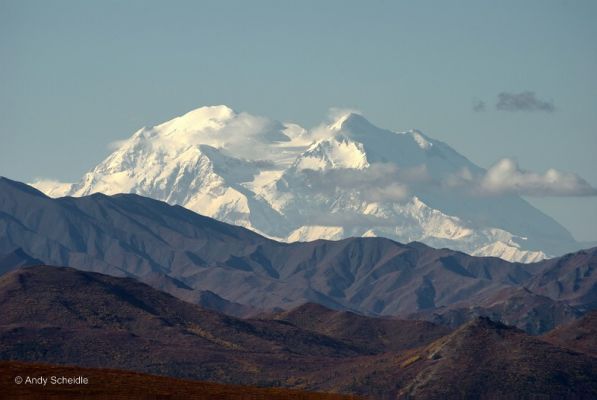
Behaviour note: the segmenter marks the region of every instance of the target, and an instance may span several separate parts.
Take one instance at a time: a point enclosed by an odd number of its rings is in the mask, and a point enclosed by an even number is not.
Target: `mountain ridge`
[[[564,257],[532,264],[510,263],[498,258],[469,256],[464,253],[447,249],[435,249],[420,243],[402,244],[389,239],[370,237],[288,243],[274,241],[249,230],[196,214],[185,208],[132,194],[108,196],[101,194],[78,198],[72,197],[52,199],[24,185],[0,178],[0,257],[19,248],[30,257],[51,265],[61,265],[118,276],[134,277],[185,300],[206,304],[211,301],[202,292],[211,291],[221,299],[210,303],[219,311],[226,309],[234,315],[245,315],[264,310],[289,309],[307,302],[315,302],[334,309],[352,310],[371,315],[418,316],[453,326],[477,315],[489,315],[535,333],[541,333],[574,318],[594,307],[595,268],[590,268],[597,258],[597,249],[591,249]],[[532,284],[531,293],[518,291]],[[567,289],[561,293],[552,289],[559,286]]]

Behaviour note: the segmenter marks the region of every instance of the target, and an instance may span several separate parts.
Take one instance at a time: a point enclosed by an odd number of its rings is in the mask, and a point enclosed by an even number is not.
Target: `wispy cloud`
[[[328,119],[332,122],[348,114],[355,114],[362,115],[362,112],[360,110],[352,108],[332,107],[328,109],[328,113],[327,115]]]
[[[496,109],[500,111],[515,112],[519,111],[528,112],[542,112],[553,113],[556,109],[552,101],[547,101],[537,98],[535,93],[531,91],[524,91],[519,93],[505,92],[499,93],[497,98]]]
[[[491,166],[487,171],[473,173],[466,167],[445,177],[440,181],[432,179],[424,165],[413,168],[401,168],[391,163],[376,163],[365,169],[336,169],[320,171],[308,169],[300,171],[301,183],[307,191],[324,194],[332,198],[339,193],[352,193],[365,201],[384,202],[402,201],[410,197],[418,188],[433,187],[448,191],[457,191],[474,196],[499,196],[507,194],[538,197],[556,196],[561,197],[586,196],[597,196],[597,188],[592,187],[588,182],[576,174],[551,168],[543,173],[534,172],[522,169],[514,159],[503,158]]]
[[[387,163],[376,163],[362,170],[354,169],[337,169],[318,171],[306,169],[299,172],[303,179],[303,183],[309,190],[319,193],[333,194],[339,190],[352,192],[360,196],[363,200],[372,201],[400,201],[408,197],[410,191],[408,185],[412,183],[427,182],[430,178],[424,165],[413,168],[400,168],[395,165]]]

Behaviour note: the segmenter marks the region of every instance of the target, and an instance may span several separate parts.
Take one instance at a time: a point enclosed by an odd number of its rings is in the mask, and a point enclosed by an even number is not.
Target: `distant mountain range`
[[[141,129],[128,139],[116,144],[117,149],[76,183],[70,184],[51,181],[39,181],[32,184],[50,196],[84,196],[99,192],[106,194],[134,193],[175,204],[228,223],[243,226],[274,239],[290,242],[368,236],[386,237],[401,242],[418,241],[437,248],[446,247],[474,255],[499,257],[512,261],[532,262],[582,248],[563,227],[515,194],[477,193],[473,183],[480,181],[486,172],[446,144],[428,137],[416,130],[398,133],[376,127],[359,114],[341,113],[329,123],[307,130],[295,124],[283,123],[245,113],[237,113],[225,106],[200,108],[153,127]]]
[[[182,301],[129,278],[120,278],[68,268],[39,266],[20,268],[0,276],[0,359],[128,370],[183,378],[236,384],[283,387],[312,391],[351,393],[374,399],[423,399],[452,398],[475,399],[519,398],[590,399],[597,397],[597,358],[563,348],[486,318],[475,318],[454,331],[428,322],[366,317],[348,312],[334,311],[315,304],[306,304],[296,309],[244,320],[223,315]],[[117,382],[135,383],[140,377],[117,371],[105,371]],[[581,324],[585,332],[594,337],[597,332],[594,317]],[[148,384],[160,379],[146,377]],[[99,381],[89,389],[98,390]],[[86,371],[93,377],[100,372]]]
[[[454,327],[479,316],[488,316],[537,335],[579,317],[588,310],[597,308],[597,248],[577,252],[558,258],[530,264],[512,263],[493,257],[475,257],[453,250],[432,248],[417,242],[403,244],[384,238],[353,238],[336,241],[318,240],[311,242],[284,243],[275,241],[248,230],[196,214],[188,209],[132,194],[108,196],[99,194],[77,198],[71,197],[53,199],[27,185],[0,177],[0,271],[8,271],[19,266],[41,264],[65,266],[123,277],[133,277],[185,300],[233,315],[242,316],[293,309],[303,303],[314,303],[338,310],[350,310],[369,315],[386,315],[425,319]]]

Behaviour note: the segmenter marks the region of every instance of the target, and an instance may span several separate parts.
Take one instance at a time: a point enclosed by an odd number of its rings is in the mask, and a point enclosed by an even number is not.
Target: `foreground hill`
[[[242,400],[246,399],[263,400],[329,400],[356,399],[356,397],[336,394],[302,392],[284,389],[262,388],[185,380],[112,369],[98,369],[9,361],[2,361],[0,365],[0,384],[2,395],[9,399],[26,400],[49,399],[127,399],[152,398],[205,400],[217,399],[226,400]],[[17,386],[14,382],[15,376],[48,377],[86,377],[89,383],[85,385],[50,385],[42,386],[21,384]]]
[[[17,250],[48,265],[62,265],[118,276],[131,276],[185,300],[207,305],[235,315],[245,315],[255,310],[290,309],[307,302],[317,303],[330,308],[353,310],[366,314],[407,316],[416,313],[430,319],[456,309],[463,320],[480,315],[490,315],[538,334],[577,317],[580,311],[593,305],[597,278],[594,268],[586,268],[575,275],[575,269],[595,263],[597,249],[586,250],[581,257],[567,256],[570,262],[560,264],[557,259],[531,264],[510,263],[497,258],[475,257],[447,249],[434,249],[419,243],[402,244],[383,238],[355,238],[336,241],[281,243],[266,238],[248,230],[201,216],[181,207],[134,195],[107,196],[100,194],[79,198],[52,199],[24,184],[0,177],[0,254],[10,254]],[[526,303],[524,296],[503,295],[528,286],[541,293],[529,293],[544,296],[522,314],[519,309]],[[583,290],[552,290],[559,285],[568,288],[573,283]],[[496,301],[509,303],[502,307],[495,307]],[[465,311],[476,306],[473,314]]]
[[[276,321],[243,321],[200,308],[128,278],[118,278],[70,269],[40,266],[17,270],[0,277],[0,358],[5,359],[16,359],[98,367],[114,367],[188,378],[216,380],[246,384],[287,379],[302,364],[311,364],[340,357],[360,355],[368,352],[335,339]],[[296,361],[291,364],[287,359],[292,355]],[[284,371],[278,369],[281,364],[285,364]]]
[[[407,361],[406,371],[412,370],[417,374],[406,386],[400,389],[400,394],[409,398],[426,399],[446,398],[493,399],[519,398],[572,399],[591,399],[597,397],[597,361],[591,357],[577,354],[526,335],[520,330],[497,323],[485,318],[480,318],[466,324],[451,334],[434,342],[421,350],[413,352]]]
[[[329,380],[321,371],[334,371],[340,366],[360,365],[363,360],[370,360],[392,348],[370,347],[365,336],[346,341],[345,335],[327,335],[295,325],[288,321],[265,319],[241,320],[203,309],[129,278],[120,278],[62,267],[35,266],[15,270],[0,277],[0,358],[59,364],[73,364],[88,367],[117,368],[170,376],[248,385],[286,386],[309,390],[350,391],[351,377],[343,374]],[[421,325],[417,335],[411,321],[402,321],[410,334],[394,341],[402,343],[402,348],[411,348],[429,343],[443,334],[446,329],[426,323]],[[403,332],[400,321],[394,320],[395,331],[387,331],[388,336],[400,336]],[[373,329],[382,329],[384,321],[363,317]],[[386,368],[383,364],[369,366],[370,372]],[[363,382],[358,388],[365,394],[371,389]],[[380,328],[374,328],[380,322]]]
[[[404,321],[388,318],[372,318],[310,305],[266,318],[243,320],[208,311],[128,278],[119,278],[67,268],[39,266],[18,269],[0,277],[0,359],[118,369],[230,384],[278,386],[311,391],[349,393],[382,399],[407,398],[430,399],[449,396],[476,399],[509,398],[529,398],[534,394],[564,398],[590,398],[597,393],[597,359],[552,345],[527,335],[522,331],[483,319],[475,319],[452,333],[426,322]]]

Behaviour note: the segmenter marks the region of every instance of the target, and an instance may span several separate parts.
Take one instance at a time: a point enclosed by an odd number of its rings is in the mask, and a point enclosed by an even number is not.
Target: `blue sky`
[[[551,167],[576,173],[597,187],[597,5],[596,1],[358,1],[160,1],[0,1],[0,175],[28,182],[37,177],[73,181],[109,154],[108,143],[130,136],[138,128],[158,123],[203,105],[226,104],[232,108],[310,127],[324,120],[329,107],[356,108],[378,126],[398,130],[417,128],[434,138],[441,139],[484,168],[504,157],[516,158],[523,169],[543,172]],[[597,197],[533,197],[528,200],[569,228],[578,240],[597,240]],[[518,111],[495,109],[499,93],[514,96],[527,91],[534,92],[535,104],[551,104],[555,110],[519,107]],[[483,101],[484,112],[472,109]]]

